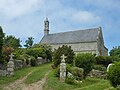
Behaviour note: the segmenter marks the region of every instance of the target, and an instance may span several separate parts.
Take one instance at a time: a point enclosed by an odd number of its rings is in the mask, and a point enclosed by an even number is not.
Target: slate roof
[[[97,40],[98,32],[100,29],[98,28],[95,28],[91,29],[87,29],[83,30],[71,31],[59,33],[51,34],[43,36],[42,41],[41,39],[40,43],[45,44],[63,44],[74,43],[85,42],[89,42],[96,41]]]

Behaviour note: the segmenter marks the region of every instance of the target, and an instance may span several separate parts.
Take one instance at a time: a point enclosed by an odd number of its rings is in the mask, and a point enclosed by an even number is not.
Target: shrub
[[[76,80],[82,80],[83,78],[83,74],[84,70],[82,68],[76,67],[71,67],[71,72],[74,76]]]
[[[94,65],[94,69],[96,70],[105,71],[106,73],[106,67],[105,67],[102,65]]]
[[[43,48],[44,53],[45,51],[46,57],[46,58],[50,60],[51,62],[52,60],[52,53],[51,46],[46,44],[36,44],[31,48]]]
[[[75,82],[74,78],[66,77],[65,82],[69,84],[75,84]]]
[[[23,48],[17,48],[19,49],[15,49],[13,53],[15,55],[14,58],[16,59],[20,59],[20,55],[21,55],[25,54],[25,50],[27,49]]]
[[[29,64],[29,60],[27,58],[26,60],[26,64],[28,65]]]
[[[86,78],[87,74],[92,70],[95,62],[95,56],[90,53],[84,53],[82,54],[77,54],[74,59],[75,61],[75,65],[80,68],[83,68],[84,70],[84,78]]]
[[[36,61],[33,57],[30,61],[31,61],[31,66],[36,66],[37,64],[36,65]]]
[[[119,85],[120,85],[120,62],[117,62],[113,65],[115,66],[110,67],[107,75],[108,77],[108,78],[113,86],[116,87]]]
[[[26,50],[26,54],[27,54],[36,58],[39,57],[47,58],[46,57],[46,53],[45,53],[43,48],[29,48]]]
[[[96,63],[100,65],[104,65],[106,67],[111,63],[116,60],[116,58],[112,56],[98,56],[94,59],[96,59]]]
[[[55,76],[58,77],[60,76],[60,66],[58,66],[55,70]]]
[[[53,58],[54,65],[57,67],[60,63],[61,61],[61,57],[63,54],[68,57],[64,60],[66,60],[66,63],[71,64],[73,63],[74,53],[72,49],[71,50],[71,46],[63,45],[63,46],[58,48],[58,49],[54,51]]]

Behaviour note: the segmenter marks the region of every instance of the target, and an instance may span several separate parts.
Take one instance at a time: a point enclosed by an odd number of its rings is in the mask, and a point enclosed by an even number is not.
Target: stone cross
[[[10,60],[13,60],[13,56],[14,56],[12,53],[8,56],[10,56]]]
[[[65,58],[67,58],[64,54],[61,56],[62,60],[61,63],[62,61],[65,62]]]
[[[15,56],[11,53],[12,54],[8,56],[10,56],[10,59],[7,65],[7,77],[10,77],[14,75],[14,65],[13,56]]]
[[[65,60],[66,56],[64,54],[60,57],[62,58],[60,65],[60,80],[63,82],[65,82],[66,74],[66,65]]]

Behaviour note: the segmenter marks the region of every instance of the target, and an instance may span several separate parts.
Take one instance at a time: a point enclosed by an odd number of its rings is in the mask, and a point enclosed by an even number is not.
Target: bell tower
[[[47,17],[46,20],[44,22],[44,35],[49,35],[49,22]]]

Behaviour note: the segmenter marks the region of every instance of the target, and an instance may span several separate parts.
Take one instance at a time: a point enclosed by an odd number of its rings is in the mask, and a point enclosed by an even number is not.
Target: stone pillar
[[[65,60],[66,56],[64,56],[64,53],[62,57],[61,55],[62,60],[60,64],[60,81],[65,82],[66,74],[66,65]]]
[[[14,75],[14,65],[13,56],[15,56],[11,53],[12,54],[8,56],[10,56],[10,59],[7,65],[7,76],[9,77]]]

